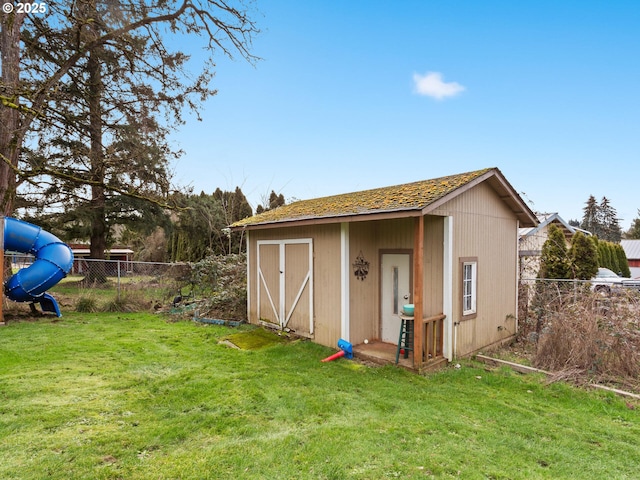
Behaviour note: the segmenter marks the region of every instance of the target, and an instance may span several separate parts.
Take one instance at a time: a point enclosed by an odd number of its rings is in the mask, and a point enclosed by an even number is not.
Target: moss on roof
[[[408,210],[415,210],[422,209],[486,173],[493,168],[489,168],[481,170],[399,185],[294,202],[233,223],[232,228],[255,225],[284,222],[308,219],[314,219]]]

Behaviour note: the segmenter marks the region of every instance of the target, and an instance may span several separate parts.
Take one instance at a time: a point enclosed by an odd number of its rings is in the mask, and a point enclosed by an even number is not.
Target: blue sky
[[[201,123],[191,116],[174,140],[186,153],[175,166],[177,183],[193,186],[195,192],[241,187],[254,207],[273,189],[292,201],[414,181],[497,166],[534,211],[559,212],[564,219],[582,219],[582,209],[589,195],[609,197],[626,231],[639,208],[640,134],[640,1],[449,1],[445,0],[397,1],[266,0],[257,3],[260,34],[254,41],[253,53],[263,58],[255,65],[218,58],[215,85],[219,92],[203,107]]]

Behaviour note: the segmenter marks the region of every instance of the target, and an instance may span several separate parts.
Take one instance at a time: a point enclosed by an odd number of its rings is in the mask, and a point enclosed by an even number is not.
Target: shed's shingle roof
[[[232,226],[234,228],[246,226],[267,224],[309,219],[314,219],[399,211],[420,210],[493,169],[488,168],[475,171],[405,184],[325,197],[299,201],[235,222]]]

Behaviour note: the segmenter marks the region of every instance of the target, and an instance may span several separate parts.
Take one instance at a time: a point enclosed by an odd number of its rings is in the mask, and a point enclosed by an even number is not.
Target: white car
[[[623,288],[630,288],[640,290],[640,280],[636,280],[619,276],[608,268],[598,268],[598,272],[596,276],[591,279],[592,288],[595,292],[606,293],[610,293],[612,289]]]

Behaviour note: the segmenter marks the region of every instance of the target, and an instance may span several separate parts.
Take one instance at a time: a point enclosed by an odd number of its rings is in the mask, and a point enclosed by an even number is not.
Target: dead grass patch
[[[535,297],[523,314],[520,333],[515,344],[501,350],[499,355],[512,361],[522,362],[553,373],[554,381],[563,380],[578,384],[597,383],[612,385],[638,393],[640,388],[640,295],[636,291],[624,290],[605,296],[583,289],[569,289],[556,285],[537,286]]]

